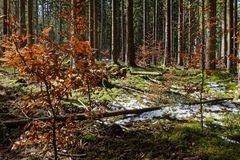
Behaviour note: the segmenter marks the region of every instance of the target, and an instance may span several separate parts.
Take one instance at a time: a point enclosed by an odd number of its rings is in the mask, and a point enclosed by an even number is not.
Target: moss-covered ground
[[[82,128],[81,132],[77,137],[80,143],[66,149],[77,154],[84,154],[84,157],[75,157],[72,159],[157,159],[175,159],[194,160],[203,159],[236,160],[240,159],[240,144],[236,144],[225,140],[221,137],[225,137],[235,141],[240,142],[240,115],[230,113],[221,120],[221,125],[214,124],[214,119],[209,118],[204,120],[207,125],[202,132],[199,121],[188,120],[183,122],[181,121],[157,120],[157,119],[126,123],[123,128],[117,125],[113,125],[107,126],[94,121],[82,123],[91,123]],[[187,93],[185,98],[190,101],[198,100],[190,96],[193,93],[199,91],[201,83],[201,74],[200,70],[179,68],[171,68],[150,66],[146,68],[136,68],[113,66],[109,69],[110,75],[108,82],[104,85],[99,87],[91,92],[92,107],[97,109],[100,103],[107,105],[122,99],[134,99],[141,103],[148,102],[149,107],[170,103],[174,105],[178,98],[170,98],[166,96],[171,89],[176,88]],[[38,89],[37,85],[30,83],[25,79],[26,82],[17,80],[24,79],[13,74],[13,69],[0,67],[0,120],[5,120],[23,116],[21,110],[21,97],[26,94]],[[223,72],[207,72],[205,76],[204,93],[205,97],[219,98],[236,97],[237,84],[236,75]],[[0,158],[5,157],[8,159],[42,159],[38,156],[21,156],[25,153],[20,153],[9,150],[12,143],[21,131],[20,128],[9,130],[1,126],[1,137],[3,137],[0,147]],[[67,101],[64,103],[69,104],[73,107],[89,104],[88,96],[76,91],[71,99],[75,101]],[[163,76],[137,75],[131,75],[130,71],[138,71],[161,72]],[[224,84],[224,91],[214,90],[210,83],[218,84],[216,88]],[[67,159],[64,155],[61,159]],[[114,119],[121,119],[120,116]]]

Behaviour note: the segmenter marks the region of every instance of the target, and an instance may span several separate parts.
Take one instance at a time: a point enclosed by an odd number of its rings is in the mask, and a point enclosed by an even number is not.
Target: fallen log
[[[157,76],[161,76],[164,75],[160,72],[154,72],[140,71],[131,71],[131,74],[134,75],[146,75]]]
[[[68,119],[77,120],[81,121],[82,120],[92,119],[95,120],[103,118],[112,117],[121,115],[132,114],[140,114],[146,112],[162,109],[162,106],[160,107],[155,107],[139,109],[128,110],[124,110],[107,112],[93,112],[78,114],[65,115],[61,116],[57,116],[56,120],[59,121],[64,121]],[[19,119],[4,121],[2,122],[5,126],[9,128],[18,126],[22,126],[28,123],[36,120],[37,121],[50,121],[54,118],[52,117],[41,117],[39,118],[23,119]]]
[[[160,85],[162,83],[160,81],[153,79],[149,77],[147,77],[150,81],[156,84]]]
[[[205,104],[217,104],[225,101],[232,100],[234,99],[232,98],[225,98],[221,99],[217,99],[211,100],[201,101],[203,102],[199,101],[187,103],[184,104],[186,105],[190,105]]]

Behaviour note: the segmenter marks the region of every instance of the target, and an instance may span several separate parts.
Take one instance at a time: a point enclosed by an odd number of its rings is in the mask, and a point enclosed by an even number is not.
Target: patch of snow
[[[226,142],[236,144],[240,144],[240,142],[233,140],[230,139],[226,137],[222,136],[219,137],[224,140]]]

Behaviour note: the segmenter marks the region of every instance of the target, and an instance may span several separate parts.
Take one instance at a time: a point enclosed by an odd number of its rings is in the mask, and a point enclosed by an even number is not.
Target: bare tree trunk
[[[28,44],[33,44],[34,40],[33,42],[33,1],[32,0],[28,0],[28,36],[29,34]]]
[[[118,18],[119,13],[118,15],[119,0],[113,0],[112,3],[112,58],[114,63],[117,64],[118,64],[119,52],[119,44],[120,40],[119,42],[118,27],[118,20],[119,16]]]
[[[147,12],[148,12],[147,8],[148,10],[147,5],[147,0],[143,0],[143,45],[145,50],[146,39],[147,37],[148,27],[147,22],[148,24],[147,19]]]
[[[24,0],[20,0],[19,7],[19,14],[20,20],[19,18],[20,28],[20,34],[25,35],[26,33],[26,22],[25,11],[25,7],[26,1]],[[22,47],[26,45],[26,42],[22,42],[20,45],[20,47]]]
[[[238,43],[240,42],[237,42],[238,34],[238,0],[235,0],[234,5],[235,6],[234,11],[235,11],[234,16],[234,52],[235,52],[234,54],[237,58],[238,54]]]
[[[126,30],[127,34],[127,52],[126,50],[127,56],[127,64],[130,66],[136,66],[135,59],[134,42],[134,36],[133,19],[133,0],[127,0],[128,4],[127,5],[127,32]]]
[[[234,73],[236,71],[234,62],[233,61],[234,56],[233,43],[234,43],[233,40],[233,0],[229,0],[228,7],[228,46],[227,57],[228,55],[227,62],[227,68],[229,72]]]
[[[35,22],[36,20],[35,25],[36,31],[35,31],[38,36],[39,33],[39,24],[38,15],[39,17],[38,13],[39,9],[37,8],[39,7],[38,4],[39,6],[38,0],[35,0],[35,11],[36,9],[35,14]]]
[[[42,29],[45,28],[45,9],[44,0],[41,0],[42,3],[41,4],[42,18]]]
[[[171,7],[171,1],[173,0],[166,0],[166,8],[167,6],[166,14],[166,18],[165,37],[166,37],[165,40],[166,45],[165,46],[165,51],[164,62],[166,66],[170,66],[172,63],[172,36],[171,37],[172,33],[172,29],[171,24],[172,24],[171,9],[172,5]]]
[[[0,37],[4,37],[3,38],[7,36],[8,32],[8,27],[6,22],[8,14],[8,4],[7,0],[3,0],[3,16],[4,16],[2,20],[3,20],[2,27],[2,36]],[[5,50],[6,49],[1,47],[1,48],[4,53]],[[2,52],[0,52],[0,57],[2,54]]]
[[[125,20],[125,11],[124,13],[125,9],[125,5],[124,1],[126,0],[121,0],[121,27],[122,31],[121,29],[122,37],[121,35],[122,41],[122,46],[121,50],[122,54],[122,60],[124,63],[125,59],[125,55],[126,41],[126,35],[125,37],[126,33]]]
[[[216,34],[216,1],[210,0],[208,0],[208,7],[209,5],[208,14],[208,35],[207,52],[208,53],[207,56],[206,67],[209,69],[215,69],[216,67]]]
[[[98,7],[97,2],[98,2],[97,0],[93,0],[93,11],[94,27],[94,47],[96,50],[95,56],[97,60],[98,58],[99,60],[99,55],[98,40]]]
[[[93,13],[94,15],[93,6],[93,0],[89,0],[89,38],[92,49],[94,46],[94,26]]]
[[[191,66],[192,58],[192,4],[191,0],[189,0],[189,8],[188,12],[189,10],[188,19],[188,26],[189,24],[188,29],[188,49],[189,63]]]
[[[203,114],[203,102],[202,104],[203,99],[204,83],[204,79],[205,79],[204,75],[205,69],[205,59],[206,61],[205,57],[206,53],[205,55],[205,0],[202,0],[202,13],[201,17],[202,21],[201,25],[202,27],[202,32],[201,34],[202,38],[201,42],[202,40],[202,51],[201,55],[202,63],[201,61],[202,65],[201,63],[202,67],[201,65],[202,73],[201,82],[200,99],[201,105],[200,105],[201,121],[201,128],[203,132],[203,117],[204,119]]]
[[[3,17],[4,15],[3,19],[3,23],[2,23],[3,25],[2,28],[3,26],[2,30],[3,36],[7,36],[7,25],[6,20],[8,16],[8,1],[7,0],[3,0]]]
[[[101,7],[100,22],[100,44],[99,53],[100,53],[99,57],[101,60],[102,56],[103,46],[104,38],[103,40],[104,26],[104,5],[105,3],[104,2],[106,1],[102,0],[101,1]]]
[[[223,2],[224,8],[223,16],[222,31],[222,43],[221,56],[223,60],[223,62],[226,66],[227,64],[227,0],[224,0],[224,4]]]
[[[183,24],[183,0],[179,0],[178,2],[179,2],[178,20],[178,60],[177,64],[182,65],[183,65],[183,59],[184,47],[183,42],[184,44],[184,40],[183,37],[184,39],[183,28],[184,27]]]

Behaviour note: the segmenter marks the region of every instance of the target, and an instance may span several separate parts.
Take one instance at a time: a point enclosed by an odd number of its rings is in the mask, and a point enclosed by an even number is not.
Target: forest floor
[[[79,143],[74,145],[63,151],[59,155],[61,159],[152,159],[182,159],[187,160],[210,159],[240,159],[240,121],[239,106],[238,102],[229,101],[218,101],[204,105],[204,127],[202,132],[200,121],[199,104],[193,104],[199,102],[199,98],[201,83],[201,71],[193,69],[155,67],[133,68],[113,66],[109,68],[110,75],[110,79],[92,93],[92,110],[99,110],[99,106],[104,106],[108,111],[117,110],[138,109],[162,105],[163,109],[137,115],[126,115],[94,121],[90,120],[81,122],[82,127],[81,132],[78,136]],[[27,79],[15,75],[12,69],[0,67],[0,122],[7,120],[24,118],[25,114],[21,107],[21,96],[40,88],[34,84],[29,83]],[[52,156],[51,150],[44,151],[44,146],[34,146],[22,148],[15,151],[11,150],[12,145],[23,131],[22,127],[7,129],[1,122],[0,141],[0,159],[21,159],[28,160],[48,158]],[[208,72],[204,86],[204,101],[229,98],[238,99],[236,97],[237,85],[236,76],[231,74],[220,71]],[[65,102],[67,108],[79,108],[84,104],[88,105],[88,98],[77,91],[72,97],[72,101]],[[68,112],[81,113],[84,109],[72,109]],[[160,74],[146,75],[146,72],[152,72]]]

